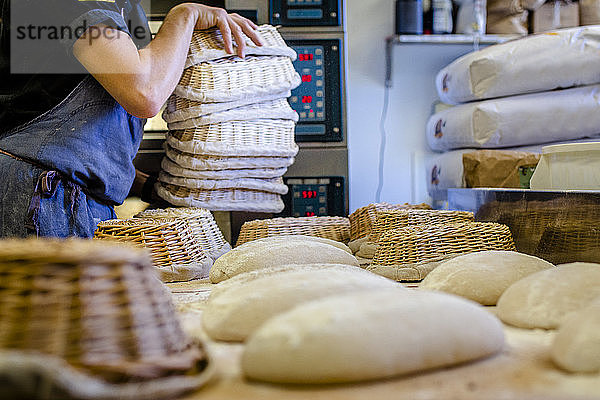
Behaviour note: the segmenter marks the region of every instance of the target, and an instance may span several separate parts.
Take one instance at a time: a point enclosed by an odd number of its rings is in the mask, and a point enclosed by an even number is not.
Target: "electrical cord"
[[[378,184],[375,197],[375,202],[378,203],[381,201],[381,193],[383,188],[384,182],[384,166],[385,160],[386,138],[385,123],[387,116],[388,107],[389,103],[389,95],[391,83],[386,82],[384,89],[384,100],[380,122],[380,143],[379,156],[378,179]]]

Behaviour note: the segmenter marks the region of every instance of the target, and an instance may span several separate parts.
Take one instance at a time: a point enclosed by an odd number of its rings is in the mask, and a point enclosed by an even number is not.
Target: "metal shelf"
[[[417,44],[450,45],[473,45],[476,50],[480,44],[485,45],[503,43],[523,36],[520,35],[478,35],[456,34],[440,34],[436,35],[394,35],[386,37],[386,74],[385,83],[386,87],[392,87],[392,50],[395,45]]]

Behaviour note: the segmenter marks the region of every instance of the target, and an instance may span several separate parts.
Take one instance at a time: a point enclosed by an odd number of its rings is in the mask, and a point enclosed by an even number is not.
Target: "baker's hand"
[[[256,44],[260,46],[265,44],[257,31],[258,26],[251,21],[235,13],[229,14],[224,9],[202,5],[195,3],[184,3],[188,6],[193,6],[197,13],[196,29],[202,30],[216,26],[221,32],[225,45],[225,49],[228,53],[233,54],[233,49],[232,36],[237,44],[237,55],[243,58],[245,55],[245,50],[246,46],[243,34],[247,36]]]

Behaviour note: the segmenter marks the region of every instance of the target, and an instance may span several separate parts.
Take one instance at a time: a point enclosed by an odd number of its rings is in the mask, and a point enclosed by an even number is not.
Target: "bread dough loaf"
[[[503,327],[499,320],[476,303],[448,294],[424,291],[387,289],[382,290],[334,296],[301,305],[266,322],[248,339],[242,358],[242,370],[247,377],[264,381],[284,383],[338,383],[378,379],[460,363],[488,356],[500,351],[503,346]]]
[[[256,239],[239,246],[240,247],[249,243],[253,243],[256,245],[267,243],[271,243],[275,241],[284,241],[297,240],[312,241],[330,245],[338,248],[352,254],[352,250],[345,244],[341,242],[334,240],[315,236],[301,235],[278,235],[264,238]]]
[[[288,264],[308,264],[331,263],[359,266],[358,261],[349,251],[323,242],[328,239],[317,238],[303,239],[286,237],[268,238],[252,241],[239,246],[217,259],[210,270],[209,276],[211,283],[217,283],[244,272]]]
[[[523,328],[557,329],[565,318],[571,313],[577,311],[591,303],[596,297],[600,296],[600,264],[584,263],[561,264],[555,268],[542,271],[532,274],[511,285],[501,296],[497,304],[497,314],[502,321],[508,324]]]
[[[563,323],[554,339],[551,352],[552,358],[557,365],[566,370],[572,372],[595,372],[600,371],[600,298],[597,298],[592,304],[581,310],[570,315]]]
[[[257,270],[241,273],[231,278],[214,285],[211,289],[209,299],[213,299],[231,288],[231,287],[243,285],[256,279],[288,271],[295,271],[316,270],[331,269],[345,271],[364,271],[362,268],[340,264],[288,264],[279,266],[265,268]]]
[[[395,287],[404,290],[402,285],[354,266],[355,270],[325,269],[312,269],[282,272],[276,274],[255,279],[242,285],[232,286],[227,290],[215,297],[211,297],[203,314],[202,321],[205,330],[214,340],[235,341],[243,341],[262,324],[272,317],[303,303],[333,295],[364,290],[377,290]]]
[[[422,282],[419,288],[441,291],[458,295],[472,300],[484,305],[496,305],[501,294],[512,284],[530,274],[543,270],[555,267],[551,263],[536,257],[516,252],[506,251],[483,251],[459,256],[444,262],[426,276]]]

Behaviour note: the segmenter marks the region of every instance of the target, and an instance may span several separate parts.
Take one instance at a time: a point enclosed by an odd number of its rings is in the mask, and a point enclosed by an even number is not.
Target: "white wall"
[[[374,202],[378,182],[379,125],[384,98],[385,62],[385,38],[394,32],[394,0],[346,0],[346,22],[348,58],[347,63],[347,113],[348,127],[350,212],[361,206]],[[425,138],[425,124],[430,114],[432,103],[437,99],[434,78],[438,71],[457,57],[472,50],[472,46],[462,45],[411,45],[396,45],[393,51],[393,86],[390,92],[388,113],[386,121],[387,145],[385,156],[384,185],[380,200],[397,203],[430,201],[426,189],[426,173],[423,161],[429,152]],[[411,176],[411,156],[415,161],[414,180]]]

